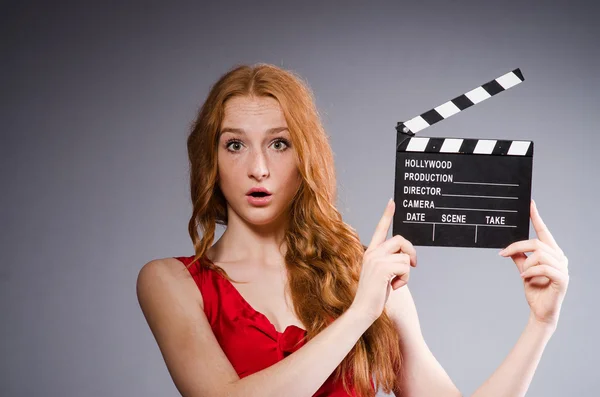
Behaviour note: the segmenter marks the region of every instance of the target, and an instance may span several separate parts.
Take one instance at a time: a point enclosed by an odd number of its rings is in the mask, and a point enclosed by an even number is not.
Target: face
[[[244,97],[232,97],[225,103],[225,112],[218,144],[218,165],[219,185],[228,203],[228,220],[237,215],[247,222],[257,225],[265,225],[280,221],[287,216],[291,201],[300,185],[301,180],[284,114],[277,100],[270,97]],[[271,194],[269,202],[265,205],[258,205],[250,203],[246,193],[253,187],[265,187]]]

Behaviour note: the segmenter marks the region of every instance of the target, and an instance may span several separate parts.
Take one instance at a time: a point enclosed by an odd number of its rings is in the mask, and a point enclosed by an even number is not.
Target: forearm
[[[415,338],[411,342],[401,343],[401,349],[403,357],[403,364],[401,372],[398,376],[398,381],[394,391],[395,395],[400,396],[429,396],[460,397],[461,393],[454,384],[444,369],[436,359],[424,341]]]
[[[386,310],[397,330],[400,340],[400,348],[403,358],[400,373],[398,373],[394,394],[398,396],[441,396],[446,397],[461,396],[460,392],[432,353],[424,339],[415,305],[407,285],[394,292],[390,299],[394,299]]]
[[[349,309],[311,340],[295,352],[272,366],[234,382],[224,391],[224,396],[245,397],[277,397],[285,395],[287,397],[308,397],[313,395],[334,371],[354,346],[361,336],[368,328],[372,324],[357,311]]]
[[[494,373],[473,393],[472,397],[514,397],[525,396],[546,345],[554,332],[554,328],[549,326],[538,323],[531,317],[530,317],[523,333],[507,357]]]
[[[409,326],[403,318],[396,318],[392,317],[397,327],[400,338],[400,347],[403,359],[401,370],[397,377],[397,382],[393,393],[398,396],[438,396],[449,397],[453,396],[460,397],[461,393],[452,381],[444,369],[436,359],[423,338],[418,321],[415,321],[416,325]]]

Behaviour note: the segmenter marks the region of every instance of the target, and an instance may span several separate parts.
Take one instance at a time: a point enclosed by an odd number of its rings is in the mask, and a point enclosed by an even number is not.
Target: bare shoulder
[[[141,294],[149,294],[151,290],[153,295],[164,293],[168,293],[168,289],[173,288],[180,289],[185,298],[196,302],[203,309],[203,301],[201,293],[185,265],[180,261],[172,257],[167,258],[155,259],[147,263],[140,269],[137,279],[137,288],[138,300]]]
[[[199,290],[185,265],[173,257],[153,260],[147,263],[140,269],[137,279],[136,290],[139,303],[146,320],[162,354],[169,372],[179,392],[183,395],[208,396],[221,395],[229,385],[239,379],[238,375],[221,348],[213,332],[209,322],[200,304],[201,296]]]

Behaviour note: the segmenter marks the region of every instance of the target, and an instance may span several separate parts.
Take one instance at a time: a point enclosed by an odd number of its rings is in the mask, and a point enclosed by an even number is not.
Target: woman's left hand
[[[526,298],[531,309],[531,314],[536,321],[553,327],[557,325],[561,307],[569,283],[568,260],[561,249],[557,244],[538,213],[536,206],[532,199],[530,212],[532,223],[538,238],[516,242],[503,249],[499,254],[505,257],[510,256],[517,266],[521,274],[524,284]],[[532,252],[528,257],[524,252]]]

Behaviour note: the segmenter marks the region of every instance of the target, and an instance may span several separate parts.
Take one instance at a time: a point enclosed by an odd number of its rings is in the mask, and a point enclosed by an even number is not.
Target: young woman
[[[251,397],[374,396],[378,387],[397,396],[458,396],[462,395],[429,350],[423,338],[415,306],[407,285],[411,267],[416,267],[416,252],[410,242],[398,235],[386,240],[395,208],[390,200],[367,248],[362,245],[355,230],[344,222],[336,207],[336,186],[333,155],[318,115],[310,89],[297,75],[274,66],[261,64],[234,68],[216,81],[200,111],[188,139],[191,192],[193,211],[188,227],[196,255],[152,260],[141,268],[137,282],[137,297],[179,393],[189,397],[238,396]],[[538,239],[515,242],[500,253],[513,259],[522,277],[531,314],[521,338],[496,372],[475,392],[475,396],[524,396],[546,344],[555,329],[568,283],[567,259],[550,234],[532,202],[531,217]],[[216,224],[227,225],[222,237],[213,245]]]

